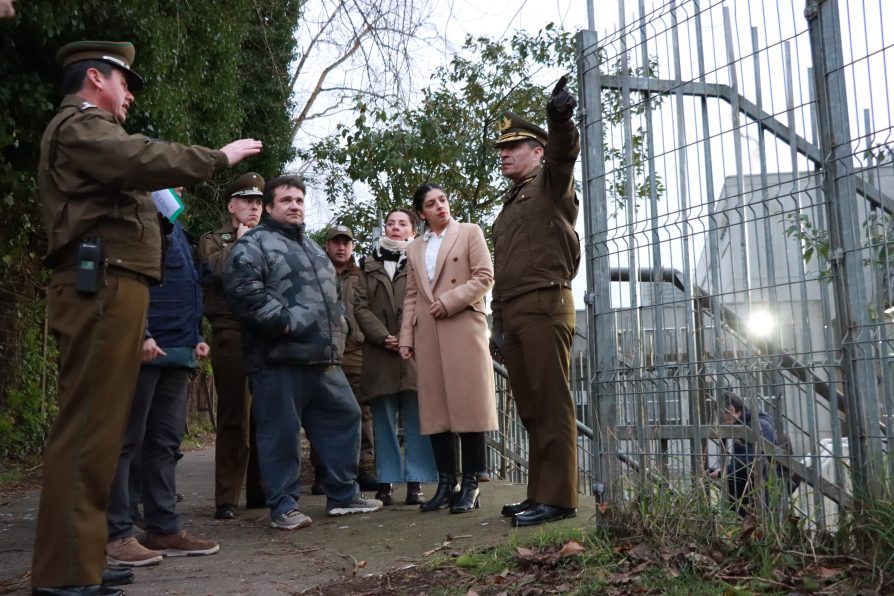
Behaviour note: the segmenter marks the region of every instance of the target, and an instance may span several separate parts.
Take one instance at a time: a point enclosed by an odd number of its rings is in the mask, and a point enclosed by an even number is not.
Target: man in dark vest
[[[198,249],[199,260],[204,264],[205,315],[212,324],[211,358],[217,395],[215,458],[215,518],[223,520],[235,519],[244,479],[246,481],[246,506],[251,507],[264,507],[265,499],[259,475],[253,424],[251,420],[251,396],[248,390],[242,358],[240,322],[227,306],[223,291],[223,265],[236,241],[260,222],[262,210],[262,192],[265,181],[258,173],[250,172],[232,181],[225,189],[223,194],[230,220],[219,228],[201,237]]]
[[[495,284],[493,289],[491,350],[496,360],[505,362],[518,412],[529,436],[529,465],[527,499],[504,507],[502,511],[517,526],[535,525],[575,516],[578,499],[578,481],[575,408],[568,382],[575,312],[571,288],[580,260],[580,243],[574,228],[579,206],[574,183],[574,166],[580,150],[579,134],[571,118],[577,101],[565,90],[565,77],[558,82],[546,107],[549,132],[509,112],[501,119],[501,135],[495,144],[500,154],[502,173],[514,183],[502,198],[503,207],[493,226]]]
[[[162,278],[162,232],[149,190],[195,184],[261,150],[261,142],[250,139],[235,141],[218,150],[154,140],[140,134],[128,134],[122,127],[136,91],[142,88],[144,80],[131,69],[136,49],[128,42],[83,41],[64,45],[56,55],[63,68],[63,101],[43,134],[37,179],[48,242],[47,264],[53,271],[47,291],[49,327],[57,338],[59,349],[58,413],[45,448],[43,481],[32,564],[33,594],[97,594],[105,584],[132,582],[132,570],[104,570],[106,562],[106,503],[121,448],[139,370],[149,297],[148,285]]]

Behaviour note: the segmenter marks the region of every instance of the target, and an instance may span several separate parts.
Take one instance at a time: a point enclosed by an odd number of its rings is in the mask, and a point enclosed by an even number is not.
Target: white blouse
[[[446,233],[447,228],[446,226],[438,236],[429,229],[423,235],[423,240],[427,243],[425,255],[425,260],[426,270],[430,285],[434,282],[437,257],[442,242]]]

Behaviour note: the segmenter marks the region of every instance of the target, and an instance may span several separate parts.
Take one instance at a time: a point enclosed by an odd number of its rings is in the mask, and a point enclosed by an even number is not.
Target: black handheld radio
[[[78,245],[77,266],[77,270],[75,284],[75,288],[78,292],[86,294],[96,294],[99,288],[103,257],[102,256],[102,243],[99,237],[86,238]]]

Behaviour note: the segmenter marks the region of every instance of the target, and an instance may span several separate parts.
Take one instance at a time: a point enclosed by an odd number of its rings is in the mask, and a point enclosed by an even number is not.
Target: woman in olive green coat
[[[361,378],[361,385],[372,411],[374,438],[376,449],[376,469],[380,487],[375,497],[390,505],[393,501],[392,483],[407,483],[406,505],[422,504],[421,482],[432,482],[437,476],[430,438],[420,434],[415,364],[411,361],[402,359],[398,351],[398,339],[407,280],[406,249],[415,234],[415,216],[410,210],[396,209],[387,214],[384,235],[377,243],[372,254],[364,259],[361,277],[355,288],[355,318],[365,337]],[[399,417],[403,431],[403,453],[397,434]]]

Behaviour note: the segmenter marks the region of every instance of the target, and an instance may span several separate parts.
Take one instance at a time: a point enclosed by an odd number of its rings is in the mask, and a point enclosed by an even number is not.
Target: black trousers
[[[485,432],[469,432],[467,433],[459,433],[461,453],[461,473],[477,473],[486,470],[485,445]],[[446,432],[431,435],[431,441],[437,467],[439,473],[456,474],[456,455],[454,433]]]

